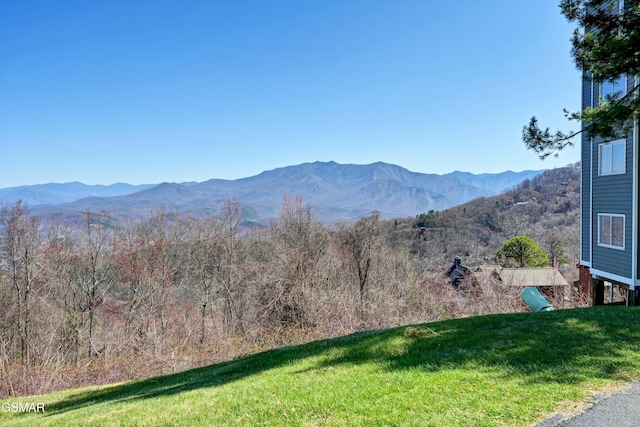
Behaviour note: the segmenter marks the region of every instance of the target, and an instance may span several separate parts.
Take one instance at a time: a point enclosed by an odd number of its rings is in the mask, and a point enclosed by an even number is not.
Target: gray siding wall
[[[632,229],[633,179],[633,136],[629,136],[626,140],[626,173],[618,175],[598,176],[598,145],[604,141],[598,138],[593,141],[591,170],[593,175],[592,184],[592,210],[591,215],[593,227],[592,232],[593,245],[592,260],[592,268],[615,274],[623,277],[632,278]],[[621,250],[598,246],[598,213],[625,214],[625,249]]]
[[[591,226],[590,222],[591,214],[591,200],[590,196],[591,188],[591,140],[583,133],[581,136],[581,261],[591,262]],[[583,110],[591,105],[591,99],[592,95],[591,90],[592,86],[590,77],[585,75],[582,80],[582,108]]]
[[[632,277],[633,231],[633,185],[634,169],[640,166],[639,160],[633,158],[633,149],[637,136],[632,134],[626,140],[626,173],[621,175],[599,176],[599,150],[598,146],[604,140],[582,137],[582,165],[581,234],[581,260],[590,261],[592,268],[627,278],[640,277],[640,250],[637,270]],[[621,250],[598,246],[598,213],[625,214],[625,249]],[[597,83],[592,85],[589,76],[583,76],[582,89],[582,108],[598,104],[600,95],[599,90],[601,86]],[[627,86],[630,90],[634,85],[634,78],[627,78]],[[613,0],[605,1],[605,7],[611,6]],[[640,226],[637,231],[640,240]]]
[[[638,136],[636,133],[637,125],[636,128],[628,140],[628,144],[632,147],[632,153],[633,151],[633,147],[636,146],[637,147]],[[636,83],[636,79],[635,76],[629,76],[627,79],[627,92],[632,91]],[[636,270],[634,280],[640,278],[640,251],[636,251],[636,257],[638,257],[636,264]],[[636,194],[636,212],[639,213],[640,211],[640,194]],[[636,245],[640,240],[640,227],[636,222]],[[640,159],[634,157],[633,162],[633,167],[637,170],[640,166]],[[636,156],[640,155],[638,148],[636,148]],[[629,5],[625,3],[625,7],[626,9]],[[640,191],[640,188],[636,188],[636,191]],[[638,221],[637,217],[635,221]],[[637,179],[640,179],[638,176]],[[636,119],[636,123],[638,122]]]

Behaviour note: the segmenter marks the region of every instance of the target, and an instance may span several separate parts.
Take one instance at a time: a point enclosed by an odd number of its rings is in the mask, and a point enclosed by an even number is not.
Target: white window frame
[[[625,232],[626,224],[625,215],[621,214],[603,213],[598,213],[598,246],[621,250],[625,250]],[[614,244],[613,227],[614,218],[622,218],[622,228],[621,245]],[[608,235],[603,240],[603,226],[608,225]]]
[[[609,80],[599,83],[599,92],[601,101],[600,104],[609,102],[607,96],[612,96],[615,94],[619,93],[618,99],[626,95],[627,91],[627,80],[626,75],[620,75],[617,79],[613,80]],[[605,94],[605,88],[608,88],[611,87],[610,91],[608,90]]]
[[[599,144],[598,149],[598,176],[618,175],[626,173],[626,138]],[[614,153],[620,153],[621,151],[622,159],[622,168],[614,169],[614,165],[619,162],[614,161]],[[622,146],[622,150],[616,150],[616,147],[618,147]],[[606,154],[608,151],[608,157]]]

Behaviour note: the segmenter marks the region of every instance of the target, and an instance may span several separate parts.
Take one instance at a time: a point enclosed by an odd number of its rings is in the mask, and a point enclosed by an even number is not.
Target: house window
[[[618,249],[624,249],[624,240],[625,216],[618,214],[598,214],[598,224],[599,229],[598,238],[598,245]]]
[[[626,141],[624,139],[602,144],[599,145],[599,175],[603,175],[624,174],[626,170]]]
[[[612,97],[616,96],[618,99],[626,94],[626,79],[623,74],[614,80],[608,80],[600,83],[600,95],[602,98],[602,102],[606,103],[610,101]]]

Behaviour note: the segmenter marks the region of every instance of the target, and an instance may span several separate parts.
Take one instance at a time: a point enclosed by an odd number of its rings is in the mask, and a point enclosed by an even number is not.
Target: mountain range
[[[353,219],[375,210],[380,211],[383,218],[414,216],[432,209],[441,210],[463,203],[477,197],[495,195],[543,172],[532,170],[517,172],[508,171],[496,174],[474,174],[458,171],[443,175],[416,173],[396,165],[379,162],[367,165],[343,164],[332,162],[315,162],[273,169],[251,177],[233,180],[213,179],[198,183],[172,183],[133,185],[120,183],[107,186],[90,186],[76,182],[63,184],[46,184],[0,189],[0,203],[5,204],[20,199],[28,203],[33,213],[40,215],[72,215],[89,210],[96,212],[106,211],[117,217],[139,217],[160,206],[196,216],[202,216],[216,212],[223,197],[228,196],[240,202],[246,221],[265,223],[278,216],[283,197],[301,196],[305,204],[311,204],[315,217],[327,223]]]

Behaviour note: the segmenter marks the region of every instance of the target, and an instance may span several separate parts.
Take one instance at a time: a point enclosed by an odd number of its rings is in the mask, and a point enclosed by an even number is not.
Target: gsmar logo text
[[[27,403],[10,402],[5,402],[0,406],[3,413],[4,412],[45,412],[45,407],[44,403],[27,402]]]

